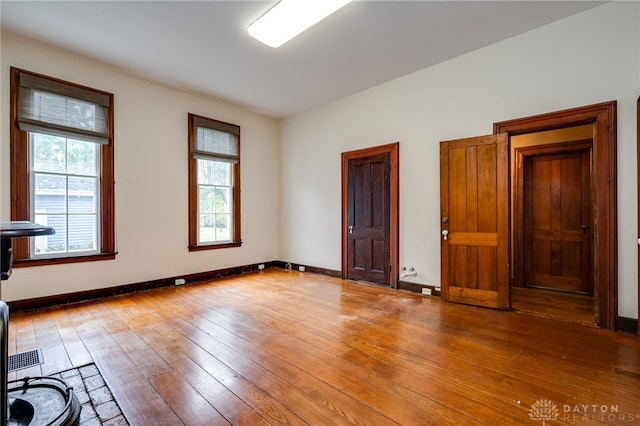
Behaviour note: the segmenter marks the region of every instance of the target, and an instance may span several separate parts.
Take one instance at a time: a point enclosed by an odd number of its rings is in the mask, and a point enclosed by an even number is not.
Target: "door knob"
[[[445,241],[448,240],[448,235],[449,231],[447,230],[443,230],[442,232],[443,238]]]
[[[351,235],[353,233],[353,229],[354,229],[353,225],[349,225],[351,226],[348,226],[348,231]]]

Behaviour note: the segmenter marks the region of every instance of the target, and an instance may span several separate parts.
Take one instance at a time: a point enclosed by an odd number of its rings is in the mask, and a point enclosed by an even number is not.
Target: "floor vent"
[[[37,365],[42,364],[43,362],[42,352],[40,348],[33,350],[15,354],[8,357],[8,372],[11,372],[31,367]]]

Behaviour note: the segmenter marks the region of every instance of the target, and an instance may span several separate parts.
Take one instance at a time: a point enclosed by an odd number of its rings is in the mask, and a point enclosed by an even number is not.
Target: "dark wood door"
[[[508,167],[507,134],[487,136],[442,142],[440,146],[441,220],[441,283],[443,300],[502,309],[509,309],[508,184]]]
[[[372,282],[389,285],[390,264],[390,158],[389,154],[381,154],[369,157],[353,159],[348,161],[348,181],[347,185],[348,215],[347,221],[348,225],[348,255],[347,278]]]
[[[524,286],[542,288],[593,295],[592,251],[591,176],[591,149],[584,149],[578,151],[526,156],[523,161],[524,219]]]

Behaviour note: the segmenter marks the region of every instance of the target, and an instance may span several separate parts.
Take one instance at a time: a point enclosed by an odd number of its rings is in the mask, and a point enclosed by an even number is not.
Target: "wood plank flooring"
[[[131,425],[264,425],[268,424],[311,425],[460,425],[571,424],[640,424],[640,340],[632,336],[546,318],[440,302],[440,298],[425,298],[415,294],[308,273],[271,269],[223,280],[152,291],[36,312],[11,315],[9,353],[42,347],[45,364],[11,374],[11,378],[50,373],[95,361]],[[546,399],[558,409],[545,414],[535,408]]]
[[[511,287],[511,307],[513,311],[532,314],[565,321],[575,322],[581,324],[595,326],[594,299],[592,296],[541,289],[516,287]]]

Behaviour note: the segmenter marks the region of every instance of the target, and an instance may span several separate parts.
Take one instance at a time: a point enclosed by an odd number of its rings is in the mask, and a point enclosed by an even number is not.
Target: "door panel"
[[[524,163],[524,285],[530,287],[540,287],[557,290],[593,294],[591,234],[592,235],[590,150],[583,150],[578,151],[526,156]]]
[[[504,309],[509,308],[508,255],[508,210],[507,137],[503,134],[443,142],[440,146],[441,166],[441,249],[442,297],[448,301]]]
[[[348,222],[349,226],[348,241],[348,254],[347,277],[350,279],[374,282],[388,285],[390,272],[390,248],[389,244],[390,222],[390,157],[387,153],[371,157],[348,160]]]

